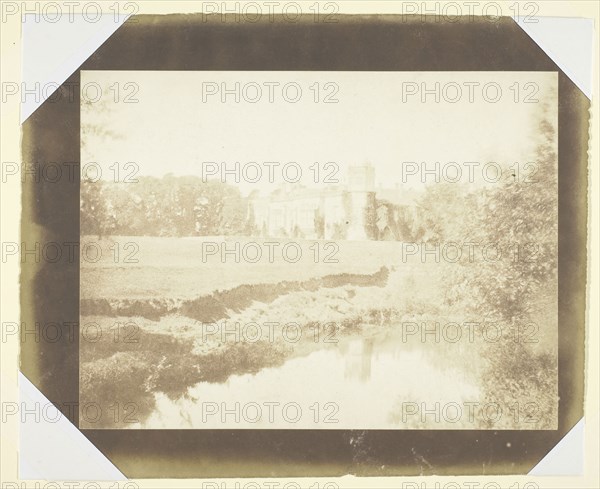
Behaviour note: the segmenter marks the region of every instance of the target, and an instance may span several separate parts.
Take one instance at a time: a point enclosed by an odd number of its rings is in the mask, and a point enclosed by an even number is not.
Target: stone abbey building
[[[376,212],[375,170],[369,163],[364,165],[348,167],[347,184],[317,189],[291,185],[277,190],[266,197],[251,197],[249,201],[249,215],[253,221],[256,230],[264,236],[299,237],[310,239],[341,239],[354,240],[377,239]]]

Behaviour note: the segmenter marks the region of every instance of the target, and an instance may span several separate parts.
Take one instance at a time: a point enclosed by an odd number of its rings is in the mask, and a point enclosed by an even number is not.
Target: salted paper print
[[[423,72],[81,71],[81,112],[80,427],[101,429],[370,429],[553,430],[558,428],[557,214],[558,77],[556,72]]]

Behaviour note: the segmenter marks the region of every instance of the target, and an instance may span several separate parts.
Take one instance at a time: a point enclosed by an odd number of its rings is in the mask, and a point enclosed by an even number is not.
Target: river
[[[187,395],[173,401],[161,393],[156,393],[156,410],[145,420],[131,428],[174,429],[391,429],[414,428],[441,429],[475,428],[468,419],[469,403],[478,403],[482,397],[473,366],[480,360],[458,346],[406,340],[397,329],[388,328],[385,333],[367,337],[359,333],[342,338],[337,344],[325,346],[302,356],[291,356],[281,367],[265,368],[254,374],[233,375],[224,383],[199,383],[189,388]]]

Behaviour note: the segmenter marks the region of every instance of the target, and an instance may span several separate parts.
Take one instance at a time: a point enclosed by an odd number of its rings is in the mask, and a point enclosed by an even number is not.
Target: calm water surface
[[[414,423],[421,419],[420,409],[436,409],[437,402],[443,423],[443,407],[449,403],[479,402],[481,394],[472,366],[475,359],[462,353],[462,358],[457,358],[457,350],[441,344],[406,343],[399,332],[391,330],[377,338],[365,338],[358,335],[343,338],[335,345],[319,345],[319,349],[305,356],[291,358],[279,367],[263,369],[256,374],[233,375],[225,383],[219,384],[202,382],[190,388],[187,396],[174,401],[162,394],[156,395],[156,409],[150,417],[137,428],[276,429],[394,429],[412,427],[402,420]],[[469,427],[453,423],[437,426],[427,425],[428,429]],[[431,423],[436,415],[431,414],[426,418]]]

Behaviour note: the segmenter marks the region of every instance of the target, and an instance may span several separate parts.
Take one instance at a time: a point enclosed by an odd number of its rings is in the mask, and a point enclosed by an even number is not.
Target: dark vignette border
[[[337,23],[314,23],[311,15],[291,24],[276,15],[273,22],[239,23],[192,15],[139,16],[121,27],[58,89],[63,93],[58,102],[45,102],[23,125],[23,165],[44,165],[53,162],[75,162],[78,169],[80,156],[79,111],[79,88],[80,70],[251,70],[364,71],[555,71],[559,72],[559,427],[557,431],[267,430],[83,430],[84,434],[130,478],[191,477],[255,477],[364,475],[491,474],[526,474],[583,415],[587,221],[587,164],[589,100],[509,17],[496,22],[465,17],[453,24],[393,15],[340,16]],[[22,341],[21,370],[77,427],[79,337],[69,338],[70,325],[79,321],[79,263],[33,263],[31,259],[22,263],[21,288],[22,321],[31,331],[34,323],[61,323],[64,332],[58,341],[36,341],[32,333]],[[23,185],[22,241],[32,250],[34,242],[79,242],[79,181],[39,182],[30,178]]]

